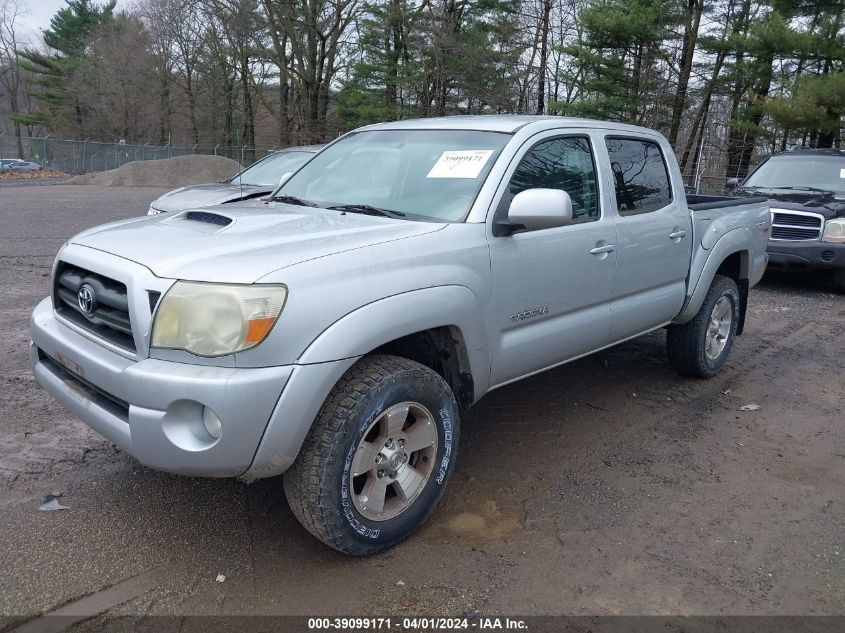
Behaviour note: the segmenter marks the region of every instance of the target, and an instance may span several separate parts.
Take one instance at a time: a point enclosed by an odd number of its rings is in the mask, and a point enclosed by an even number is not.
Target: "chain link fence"
[[[143,145],[118,142],[81,141],[46,137],[26,137],[22,139],[23,153],[19,156],[16,137],[0,132],[0,158],[20,158],[39,163],[44,169],[71,174],[112,170],[132,161],[161,159],[187,155],[214,155],[227,157],[237,161],[243,168],[270,154],[273,149],[262,149],[246,146],[213,146]],[[689,166],[683,180],[690,190],[696,189],[703,194],[725,194],[727,160],[724,141],[713,135],[699,149],[698,162]]]
[[[237,161],[243,168],[268,155],[273,150],[242,146],[182,146],[168,145],[164,146],[131,144],[120,142],[81,141],[46,137],[25,137],[20,140],[23,152],[19,152],[17,138],[6,134],[0,134],[0,158],[20,158],[40,164],[43,169],[71,174],[112,170],[132,161],[163,159],[187,155],[210,155],[223,156]]]

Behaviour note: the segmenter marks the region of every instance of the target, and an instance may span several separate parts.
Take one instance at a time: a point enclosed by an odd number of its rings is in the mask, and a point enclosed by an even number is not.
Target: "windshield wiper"
[[[797,185],[798,186],[772,186],[750,185],[745,185],[739,189],[743,189],[755,191],[762,189],[771,190],[799,191],[802,192],[814,192],[828,194],[833,194],[834,192],[830,190],[813,187]]]
[[[816,188],[817,187],[802,186],[784,186],[774,187],[774,189],[778,189],[800,191],[812,192],[827,193],[834,193],[831,191],[826,189]]]
[[[293,196],[289,195],[280,195],[272,197],[272,201],[280,202],[293,205],[311,207],[319,207],[316,203]]]
[[[370,205],[362,204],[345,204],[343,205],[337,205],[326,207],[329,209],[347,212],[359,213],[367,215],[381,216],[395,218],[405,218],[407,214],[389,209],[375,207]]]

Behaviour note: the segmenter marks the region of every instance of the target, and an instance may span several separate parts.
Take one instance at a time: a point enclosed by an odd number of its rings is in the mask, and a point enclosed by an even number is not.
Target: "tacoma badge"
[[[542,307],[530,309],[513,315],[510,318],[511,321],[516,322],[544,315],[549,313],[549,309],[548,306],[542,306]]]

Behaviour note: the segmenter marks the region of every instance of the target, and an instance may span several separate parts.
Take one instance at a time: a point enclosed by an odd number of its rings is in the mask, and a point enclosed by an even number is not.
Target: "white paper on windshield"
[[[495,150],[462,150],[460,151],[444,151],[428,173],[426,178],[451,178],[476,179]]]
[[[840,172],[840,177],[841,179],[845,179],[845,169],[841,169]]]

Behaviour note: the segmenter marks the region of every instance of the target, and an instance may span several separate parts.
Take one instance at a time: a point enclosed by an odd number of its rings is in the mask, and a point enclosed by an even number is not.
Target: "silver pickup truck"
[[[568,118],[496,116],[410,120],[365,127],[339,138],[291,176],[266,202],[254,201],[122,221],[84,231],[64,244],[54,264],[52,294],[35,308],[32,318],[31,364],[39,384],[94,429],[149,467],[183,474],[254,479],[284,474],[284,488],[293,512],[308,530],[331,547],[356,556],[377,553],[406,538],[433,512],[456,461],[461,414],[492,389],[666,326],[669,362],[685,376],[710,377],[722,368],[745,318],[748,293],[764,272],[771,217],[765,199],[687,197],[671,148],[661,134],[638,127]]]

